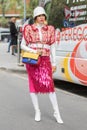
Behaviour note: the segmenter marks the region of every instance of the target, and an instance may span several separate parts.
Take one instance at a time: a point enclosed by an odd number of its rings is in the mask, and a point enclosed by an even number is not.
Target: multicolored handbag
[[[28,64],[34,64],[32,65],[36,64],[39,64],[40,62],[40,55],[38,53],[28,52],[23,51],[22,54],[22,62]]]

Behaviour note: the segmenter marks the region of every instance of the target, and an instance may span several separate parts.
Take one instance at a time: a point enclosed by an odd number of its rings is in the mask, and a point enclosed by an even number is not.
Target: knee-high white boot
[[[33,93],[30,93],[30,94],[32,101],[35,111],[35,121],[40,121],[41,119],[41,115],[39,107],[38,99],[37,94]]]
[[[49,97],[53,107],[54,111],[54,116],[57,122],[62,124],[63,122],[61,118],[58,105],[56,96],[55,92],[51,93],[53,92],[49,93]]]

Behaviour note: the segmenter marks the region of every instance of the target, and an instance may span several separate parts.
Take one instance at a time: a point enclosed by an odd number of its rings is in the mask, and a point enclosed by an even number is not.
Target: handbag
[[[40,63],[40,55],[37,53],[29,52],[23,51],[22,54],[22,61],[23,63],[36,65]]]

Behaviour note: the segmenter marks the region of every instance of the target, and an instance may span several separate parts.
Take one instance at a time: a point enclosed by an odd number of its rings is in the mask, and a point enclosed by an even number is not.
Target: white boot
[[[35,121],[37,121],[37,122],[41,120],[41,114],[40,110],[35,110]]]
[[[58,105],[56,95],[54,91],[53,93],[49,93],[49,97],[53,107],[54,111],[54,116],[57,122],[58,123],[62,124],[63,122],[61,118]]]
[[[57,122],[58,123],[63,124],[63,120],[61,118],[58,113],[54,112],[54,116]]]
[[[40,121],[41,119],[41,113],[39,107],[38,99],[37,94],[33,93],[30,94],[32,101],[35,111],[35,121]]]

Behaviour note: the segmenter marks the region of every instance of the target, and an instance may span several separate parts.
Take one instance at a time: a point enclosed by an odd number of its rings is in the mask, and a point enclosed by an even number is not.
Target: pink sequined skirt
[[[39,65],[34,65],[26,64],[27,74],[28,72],[29,86],[29,90],[30,92],[39,93],[45,93],[54,92],[54,83],[52,77],[52,69],[51,65],[50,58],[49,56],[42,56],[41,58],[40,56],[40,61],[41,61]]]

